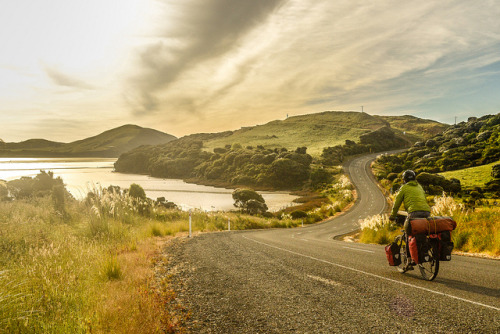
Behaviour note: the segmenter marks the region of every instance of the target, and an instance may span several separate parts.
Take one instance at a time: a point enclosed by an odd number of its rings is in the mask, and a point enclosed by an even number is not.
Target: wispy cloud
[[[44,64],[43,68],[48,77],[50,78],[53,83],[59,86],[63,86],[72,88],[89,90],[96,88],[82,80],[75,77],[62,72],[55,68]]]
[[[168,88],[188,71],[193,69],[201,64],[220,57],[240,46],[239,42],[248,32],[262,24],[271,13],[277,9],[284,0],[258,0],[248,1],[218,0],[193,0],[180,2],[164,0],[166,15],[175,12],[170,18],[168,25],[158,32],[157,41],[144,47],[139,51],[141,70],[139,74],[132,79],[127,98],[137,112],[148,112],[157,110],[162,99],[158,96],[159,92]],[[208,79],[202,76],[197,79],[201,81]],[[173,100],[186,100],[177,98]],[[130,91],[136,92],[131,95]]]

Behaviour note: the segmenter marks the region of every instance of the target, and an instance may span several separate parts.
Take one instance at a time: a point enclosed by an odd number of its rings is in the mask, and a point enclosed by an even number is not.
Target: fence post
[[[193,237],[192,236],[192,217],[191,210],[189,210],[189,238]]]

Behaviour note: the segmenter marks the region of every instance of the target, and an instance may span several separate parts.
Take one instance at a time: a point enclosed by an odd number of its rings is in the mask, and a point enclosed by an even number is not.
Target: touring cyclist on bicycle
[[[405,209],[408,213],[408,218],[403,225],[407,236],[411,234],[410,219],[417,218],[426,218],[430,217],[430,207],[427,202],[424,190],[420,184],[416,180],[416,175],[414,171],[410,170],[406,170],[403,174],[403,178],[404,184],[396,195],[394,205],[389,220],[395,220],[401,204],[404,204]]]

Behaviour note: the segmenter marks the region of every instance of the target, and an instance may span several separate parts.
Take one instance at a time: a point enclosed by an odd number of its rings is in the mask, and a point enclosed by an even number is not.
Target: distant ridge
[[[159,145],[177,139],[175,136],[152,129],[148,128],[143,128],[139,126],[127,124],[104,132],[95,136],[69,143],[63,143],[50,141],[43,139],[32,139],[17,143],[4,143],[0,141],[0,156],[9,157],[117,157],[123,153],[143,145]]]

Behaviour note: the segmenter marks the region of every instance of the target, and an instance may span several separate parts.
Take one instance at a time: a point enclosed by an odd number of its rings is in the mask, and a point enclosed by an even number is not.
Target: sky
[[[500,7],[497,0],[458,1],[272,0],[36,0],[0,0],[0,138],[7,142],[38,138],[67,142],[82,139],[125,124],[135,124],[160,130],[179,137],[187,134],[233,130],[291,116],[326,111],[362,111],[375,115],[412,115],[451,124],[471,117],[500,113]]]

